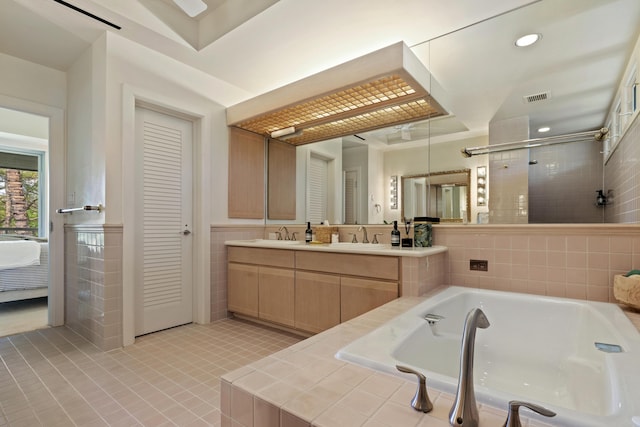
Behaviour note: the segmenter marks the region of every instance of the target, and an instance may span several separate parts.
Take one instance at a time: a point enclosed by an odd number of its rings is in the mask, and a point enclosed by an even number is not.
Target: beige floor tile
[[[138,338],[133,346],[107,352],[103,352],[73,332],[63,327],[44,329],[0,338],[0,427],[33,426],[164,426],[221,426],[220,377],[226,373],[288,347],[300,341],[299,337],[232,319],[227,319],[207,325],[187,325]]]

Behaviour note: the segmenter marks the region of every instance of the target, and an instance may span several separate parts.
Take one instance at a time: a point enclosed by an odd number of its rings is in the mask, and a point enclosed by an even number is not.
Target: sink
[[[377,250],[388,249],[392,246],[385,244],[380,244],[362,243],[341,242],[331,243],[330,242],[329,247],[348,249],[346,248],[358,249]]]
[[[294,245],[303,243],[305,242],[294,240],[282,240],[260,239],[255,239],[251,241],[257,244],[278,245]]]

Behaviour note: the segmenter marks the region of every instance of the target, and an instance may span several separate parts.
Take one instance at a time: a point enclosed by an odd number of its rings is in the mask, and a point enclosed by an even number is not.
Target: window
[[[28,154],[3,149],[0,153],[0,233],[36,236],[45,235],[40,224],[44,221],[40,209],[41,190],[43,186],[41,182],[41,172],[42,156],[37,154]]]
[[[615,111],[619,116],[619,128],[620,132],[618,135],[622,134],[630,123],[632,115],[633,115],[637,108],[636,90],[637,86],[636,80],[637,76],[637,69],[634,67],[628,75],[623,89],[622,98],[622,105],[619,111]]]

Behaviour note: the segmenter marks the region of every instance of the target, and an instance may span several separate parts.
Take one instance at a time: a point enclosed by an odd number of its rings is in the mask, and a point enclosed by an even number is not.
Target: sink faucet
[[[290,236],[288,230],[286,226],[282,226],[279,230],[280,231],[284,230],[285,231],[285,235],[284,240],[290,240]]]
[[[473,377],[474,348],[476,328],[488,328],[490,324],[483,311],[478,308],[474,308],[467,315],[463,331],[463,335],[460,356],[460,365],[458,385],[454,404],[451,409],[449,416],[450,425],[461,427],[477,427],[479,423],[479,415],[475,397]]]
[[[363,231],[363,239],[362,243],[369,243],[368,237],[367,235],[367,231],[365,226],[360,226],[358,230],[359,231]]]

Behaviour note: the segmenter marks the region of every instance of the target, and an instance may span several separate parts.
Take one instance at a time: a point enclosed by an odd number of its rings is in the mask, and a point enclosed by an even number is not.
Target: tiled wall
[[[528,224],[528,150],[516,150],[489,154],[488,197],[489,205],[490,223],[511,224]],[[527,116],[491,122],[489,126],[489,144],[496,144],[523,140],[529,138],[529,120]]]
[[[449,284],[481,288],[610,302],[614,302],[612,290],[614,275],[624,273],[640,266],[640,227],[633,225],[595,225],[545,225],[507,226],[493,225],[437,227],[434,231],[435,244],[448,246]],[[488,260],[488,272],[469,271],[469,259]]]
[[[640,157],[640,119],[638,114],[619,142],[615,152],[611,156],[605,167],[604,181],[606,190],[611,190],[610,197],[610,202],[605,209],[605,218],[607,223],[640,223],[640,169],[638,165]]]
[[[406,257],[402,258],[402,296],[418,296],[423,295],[429,291],[448,283],[448,271],[447,264],[448,254],[446,252],[423,258]]]
[[[530,160],[538,163],[530,165],[528,170],[529,184],[529,223],[603,223],[605,208],[596,206],[596,200],[597,190],[602,189],[603,164],[601,151],[603,143],[592,140],[538,147],[530,150]]]
[[[122,347],[122,227],[67,225],[65,231],[65,325],[87,339],[103,350],[107,350]]]

